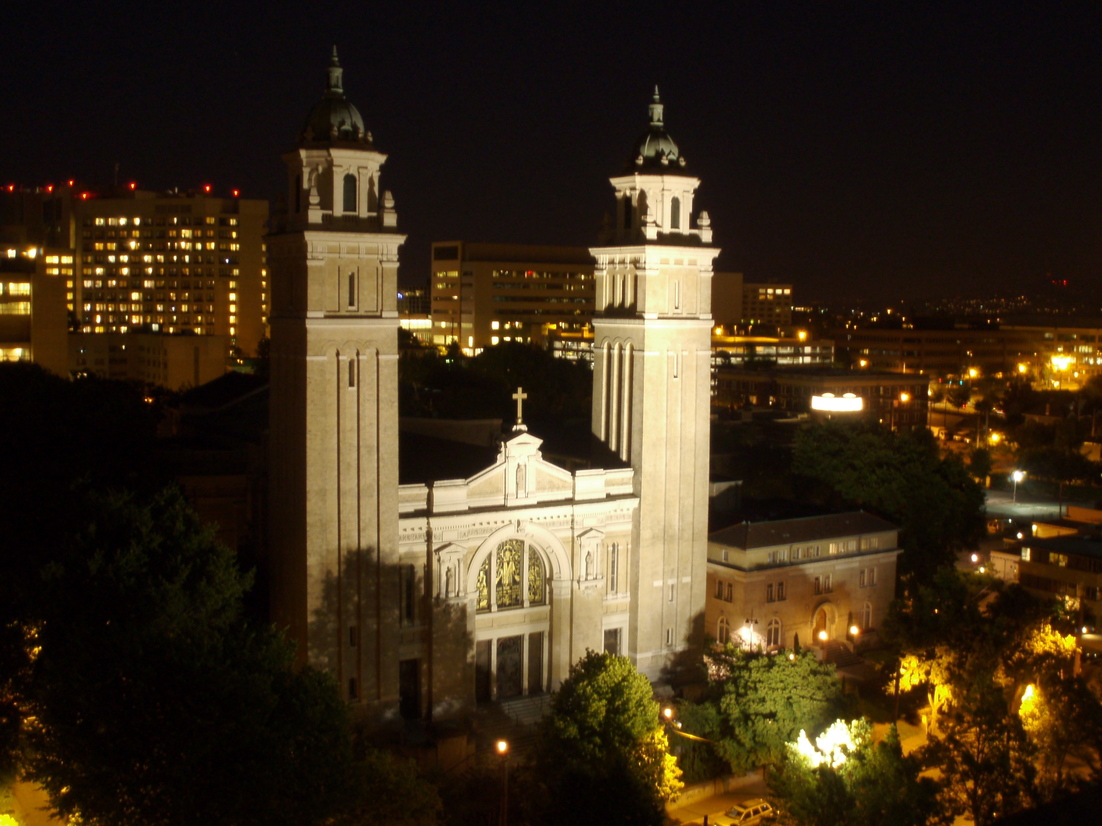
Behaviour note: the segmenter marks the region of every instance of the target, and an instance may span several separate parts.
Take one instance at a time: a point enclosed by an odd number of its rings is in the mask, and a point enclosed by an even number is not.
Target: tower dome
[[[371,143],[371,135],[365,131],[363,120],[356,107],[345,98],[342,83],[343,70],[339,64],[336,47],[334,46],[328,69],[327,88],[322,100],[313,107],[306,120],[300,139],[300,143],[321,143],[344,142]]]
[[[659,171],[669,169],[673,171],[684,169],[685,161],[674,141],[667,133],[664,126],[663,113],[664,107],[660,99],[659,91],[656,85],[652,101],[648,108],[650,121],[647,131],[636,141],[628,166],[627,172],[644,170]]]

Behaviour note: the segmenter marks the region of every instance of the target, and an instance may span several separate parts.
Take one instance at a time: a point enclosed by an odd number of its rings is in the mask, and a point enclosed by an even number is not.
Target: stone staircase
[[[851,650],[848,646],[841,642],[836,640],[831,640],[824,643],[822,662],[831,663],[838,667],[847,667],[859,664],[864,662],[863,658],[858,654]]]
[[[520,697],[481,706],[478,715],[478,725],[475,738],[477,753],[495,752],[497,740],[508,740],[510,755],[523,757],[531,751],[536,741],[536,725],[548,710],[550,702],[550,694],[541,694]]]

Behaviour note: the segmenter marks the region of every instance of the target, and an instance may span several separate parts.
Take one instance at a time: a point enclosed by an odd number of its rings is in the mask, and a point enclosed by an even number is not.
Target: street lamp
[[[749,650],[753,650],[754,644],[754,635],[755,637],[754,627],[758,624],[758,620],[754,618],[754,609],[752,608],[750,613],[750,617],[746,619],[746,626],[748,627],[749,633],[748,646]]]
[[[507,826],[508,794],[508,758],[509,742],[503,739],[499,739],[496,743],[496,750],[502,759],[502,769],[503,773],[502,788],[502,798],[499,822],[500,826]]]
[[[1010,474],[1013,481],[1013,502],[1016,503],[1016,491],[1018,483],[1022,481],[1025,477],[1025,472],[1021,470],[1015,470]]]

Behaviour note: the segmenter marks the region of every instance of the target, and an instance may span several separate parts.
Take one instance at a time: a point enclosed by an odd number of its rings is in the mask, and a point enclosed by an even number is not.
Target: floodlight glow
[[[1051,361],[1053,368],[1059,371],[1067,370],[1070,365],[1072,364],[1073,360],[1070,356],[1062,355],[1053,355]]]
[[[863,410],[863,399],[851,393],[845,394],[839,398],[830,393],[825,393],[821,395],[813,395],[811,399],[811,406],[813,410],[832,412],[858,412]]]
[[[795,750],[813,766],[828,765],[835,768],[843,764],[855,747],[847,724],[842,720],[837,720],[812,744],[805,731],[801,730],[795,745]]]

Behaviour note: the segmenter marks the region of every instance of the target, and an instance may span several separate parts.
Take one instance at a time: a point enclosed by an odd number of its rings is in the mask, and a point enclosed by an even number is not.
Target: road
[[[1017,492],[1016,502],[1012,491],[989,489],[985,490],[987,512],[989,517],[1011,518],[1016,520],[1029,521],[1036,519],[1046,519],[1059,518],[1062,508],[1061,504],[1055,498],[1030,494],[1020,485]]]

